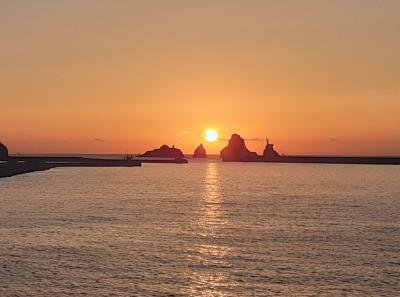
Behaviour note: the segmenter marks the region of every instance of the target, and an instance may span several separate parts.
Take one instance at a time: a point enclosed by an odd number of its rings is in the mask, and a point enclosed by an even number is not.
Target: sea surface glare
[[[268,164],[230,163],[195,161],[186,165],[164,164],[145,164],[140,168],[60,168],[0,180],[0,296],[269,296],[400,296],[400,166]]]

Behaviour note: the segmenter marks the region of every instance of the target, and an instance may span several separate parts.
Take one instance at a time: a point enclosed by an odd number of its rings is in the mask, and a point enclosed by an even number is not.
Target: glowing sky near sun
[[[33,1],[0,1],[0,139],[10,147],[11,152],[52,153],[114,153],[141,152],[165,144],[178,146],[190,154],[201,141],[210,153],[217,153],[225,144],[232,132],[243,135],[251,149],[261,152],[269,136],[281,153],[362,154],[400,154],[400,0],[279,1],[238,1],[234,0],[168,1],[37,0]],[[205,142],[203,131],[212,126],[220,134],[217,142]]]
[[[209,142],[213,142],[217,141],[219,136],[217,131],[214,129],[211,128],[207,129],[204,133],[204,139]]]

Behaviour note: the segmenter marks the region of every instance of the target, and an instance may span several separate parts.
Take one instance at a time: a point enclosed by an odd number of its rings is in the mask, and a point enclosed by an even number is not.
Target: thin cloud
[[[187,130],[182,130],[184,131],[181,131],[177,133],[178,137],[183,138],[189,138],[193,135],[192,134],[191,132]]]
[[[106,139],[98,138],[93,138],[93,141],[100,142],[106,142],[107,140]]]
[[[265,139],[264,138],[260,138],[256,137],[254,138],[244,138],[245,141],[265,141]],[[228,141],[231,139],[223,138],[219,138],[220,141]]]
[[[245,138],[245,141],[265,141],[265,139],[256,137],[257,138]]]

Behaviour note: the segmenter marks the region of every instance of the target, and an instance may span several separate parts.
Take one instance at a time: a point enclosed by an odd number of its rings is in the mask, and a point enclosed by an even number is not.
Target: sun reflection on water
[[[223,243],[227,234],[225,229],[228,222],[224,216],[223,209],[223,198],[221,194],[221,179],[217,163],[208,163],[206,169],[204,181],[204,189],[201,204],[195,224],[197,236],[199,240],[198,244],[194,245],[189,252],[191,261],[193,264],[193,269],[190,276],[192,283],[190,290],[190,296],[226,296],[226,288],[230,286],[227,270],[232,266],[227,262],[226,257],[231,253],[231,248]]]
[[[200,213],[198,225],[202,230],[201,235],[206,236],[218,236],[219,227],[226,224],[225,220],[222,213],[221,208],[223,201],[223,197],[221,196],[220,185],[220,178],[218,170],[218,165],[215,163],[208,163],[207,166],[206,173],[204,181],[204,190],[202,200],[202,207]]]

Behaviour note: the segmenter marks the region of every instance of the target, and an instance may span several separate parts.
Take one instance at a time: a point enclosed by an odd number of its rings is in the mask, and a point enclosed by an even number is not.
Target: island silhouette
[[[274,145],[270,143],[267,138],[267,143],[262,156],[259,155],[255,152],[249,151],[243,138],[237,134],[233,134],[230,139],[227,146],[221,150],[220,155],[222,161],[227,162],[265,162],[288,163],[316,163],[339,164],[368,164],[377,165],[381,164],[396,165],[400,165],[400,157],[369,157],[347,156],[299,156],[295,155],[291,156],[285,155],[281,155],[274,149]]]
[[[207,154],[205,149],[203,145],[204,144],[200,144],[195,150],[193,156],[193,158],[207,158]]]
[[[163,144],[160,148],[147,151],[146,152],[142,154],[137,156],[138,157],[160,158],[167,158],[182,159],[185,157],[184,156],[183,152],[179,149],[174,147],[175,146],[169,147],[170,146]]]
[[[249,151],[246,145],[244,140],[241,136],[237,134],[233,134],[230,139],[227,146],[221,151],[220,156],[223,161],[241,161],[243,162],[256,161],[260,159],[257,153]]]

